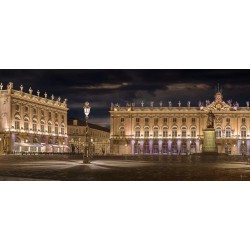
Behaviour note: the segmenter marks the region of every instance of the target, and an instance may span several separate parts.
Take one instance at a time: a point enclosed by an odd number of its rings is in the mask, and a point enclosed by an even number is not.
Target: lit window
[[[219,128],[216,128],[216,137],[219,138],[221,137],[221,128],[217,127]]]
[[[158,137],[158,127],[155,127],[154,130],[154,137]]]
[[[177,127],[173,127],[172,130],[172,137],[177,137]]]
[[[242,128],[241,129],[241,137],[246,137],[246,128],[244,127]]]
[[[230,128],[226,128],[226,137],[231,137],[231,129]]]

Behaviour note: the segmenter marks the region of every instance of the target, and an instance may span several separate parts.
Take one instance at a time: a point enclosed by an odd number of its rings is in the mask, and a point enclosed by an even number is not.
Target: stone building
[[[179,101],[177,107],[173,107],[170,100],[165,107],[162,102],[156,105],[152,101],[147,108],[142,101],[140,107],[136,107],[134,103],[130,104],[123,108],[118,104],[115,105],[111,104],[110,116],[111,136],[111,154],[119,155],[138,154],[181,154],[198,153],[202,152],[203,136],[203,129],[206,129],[208,113],[211,109],[215,116],[216,143],[219,153],[234,154],[250,154],[250,113],[249,102],[246,102],[246,107],[240,107],[238,103],[232,103],[232,101],[223,101],[222,91],[218,90],[215,95],[213,103],[206,99],[205,103],[199,102],[198,107],[192,107],[190,101],[184,104]]]
[[[20,90],[14,90],[12,82],[7,85],[7,89],[4,89],[2,82],[0,85],[0,153],[11,153],[32,152],[36,153],[43,152],[65,152],[68,150],[67,141],[67,98],[62,103],[60,96],[56,101],[53,95],[49,99],[46,92],[42,98],[39,89],[34,96],[33,91],[30,87],[28,93],[25,93],[22,85],[20,86]]]
[[[110,154],[110,129],[96,125],[97,124],[88,123],[89,128],[88,132],[89,140],[89,144],[90,154],[95,155],[105,155]],[[86,145],[86,123],[87,122],[76,119],[69,119],[68,122],[68,136],[69,136],[68,140],[70,151],[74,153],[83,153],[83,150]]]

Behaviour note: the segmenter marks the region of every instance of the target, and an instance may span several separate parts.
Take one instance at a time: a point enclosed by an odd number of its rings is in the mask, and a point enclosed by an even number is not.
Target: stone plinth
[[[218,152],[216,142],[216,138],[215,129],[213,128],[208,128],[203,130],[204,136],[204,141],[202,149],[202,153],[213,153],[217,154]]]

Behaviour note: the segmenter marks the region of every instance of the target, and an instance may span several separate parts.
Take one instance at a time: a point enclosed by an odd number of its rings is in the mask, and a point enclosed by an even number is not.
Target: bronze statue
[[[208,114],[207,124],[207,128],[214,128],[214,124],[215,116],[212,112],[211,109]]]

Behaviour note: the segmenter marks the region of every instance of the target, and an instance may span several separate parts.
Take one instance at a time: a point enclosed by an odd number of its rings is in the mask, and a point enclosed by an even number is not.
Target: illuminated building
[[[196,107],[192,107],[190,100],[184,105],[179,101],[177,107],[173,107],[170,100],[165,107],[162,102],[156,105],[152,101],[147,108],[142,101],[139,108],[133,103],[129,104],[125,107],[122,107],[118,104],[111,104],[110,116],[111,136],[111,153],[117,155],[139,154],[144,155],[156,155],[161,154],[165,155],[172,154],[185,154],[202,153],[203,131],[206,128],[208,113],[211,109],[215,116],[215,122],[214,127],[216,131],[216,142],[219,153],[234,154],[250,154],[250,115],[249,102],[246,102],[246,107],[240,107],[238,103],[233,103],[230,101],[224,102],[221,90],[217,90],[213,103],[206,99],[205,103],[201,103]]]
[[[32,152],[36,153],[49,152],[66,152],[68,147],[67,144],[67,100],[61,101],[60,97],[55,101],[53,94],[50,99],[48,98],[46,92],[42,98],[40,95],[40,90],[37,91],[36,95],[33,95],[33,90],[29,87],[29,93],[24,93],[22,84],[19,90],[13,90],[13,83],[10,82],[7,86],[7,89],[3,89],[3,84],[0,84],[0,153],[19,153]]]
[[[110,154],[110,131],[108,128],[102,127],[98,125],[90,123],[88,123],[89,130],[88,132],[89,140],[90,154],[95,155],[105,155]],[[68,141],[70,149],[71,152],[76,153],[83,153],[83,150],[86,145],[86,122],[81,121],[77,119],[69,119],[68,122]]]

